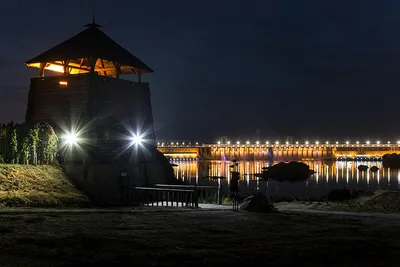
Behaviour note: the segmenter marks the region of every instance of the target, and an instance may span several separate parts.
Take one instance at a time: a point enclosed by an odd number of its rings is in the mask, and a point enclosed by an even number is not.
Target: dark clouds
[[[272,1],[261,0],[245,1],[234,0],[230,1],[134,1],[122,0],[113,2],[95,1],[96,17],[106,33],[155,69],[156,73],[145,77],[151,82],[155,118],[159,138],[214,139],[221,135],[251,137],[259,129],[260,135],[310,137],[319,136],[396,138],[400,127],[394,123],[399,115],[398,100],[400,96],[398,72],[400,68],[399,2],[394,0],[376,1],[326,1],[314,0],[294,1],[290,0]],[[12,102],[22,108],[23,95],[28,89],[30,76],[36,75],[37,71],[26,68],[23,62],[80,31],[82,25],[91,19],[92,1],[45,1],[11,0],[0,3],[0,64],[2,69],[0,73],[0,120],[23,120],[24,111],[14,111]],[[8,89],[15,86],[22,90]]]

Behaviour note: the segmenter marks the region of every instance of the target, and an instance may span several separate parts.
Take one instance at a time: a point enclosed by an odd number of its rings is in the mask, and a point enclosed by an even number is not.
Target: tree
[[[25,136],[22,141],[21,143],[20,150],[20,158],[19,156],[20,163],[24,164],[28,164],[29,162],[30,155],[29,150],[29,138]]]
[[[34,125],[29,131],[28,136],[28,150],[30,155],[29,158],[31,164],[37,164],[37,149],[39,138],[39,124]]]
[[[9,162],[13,164],[18,163],[18,147],[17,132],[15,127],[14,127],[11,133],[10,141],[9,145],[9,149],[10,157]]]
[[[38,139],[39,137],[37,149],[38,147],[38,160],[39,164],[49,164],[53,162],[54,160],[54,156],[57,150],[57,137],[53,129],[48,123],[39,125],[38,130]]]

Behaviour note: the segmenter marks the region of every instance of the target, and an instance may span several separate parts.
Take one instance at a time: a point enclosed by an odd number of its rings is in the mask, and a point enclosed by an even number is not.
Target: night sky
[[[301,1],[297,0],[204,0],[200,1],[176,0],[158,0],[136,1],[129,0],[97,1],[94,9],[92,2],[79,0],[59,1],[1,0],[0,8],[0,122],[23,121],[26,108],[30,77],[38,75],[38,70],[25,67],[24,62],[83,30],[82,25],[91,21],[93,8],[96,13],[96,22],[104,26],[103,31],[154,69],[155,73],[145,75],[144,80],[151,83],[153,109],[158,139],[172,139],[215,140],[220,136],[229,136],[233,139],[280,137],[292,136],[301,140],[312,138],[353,138],[375,138],[396,140],[399,136],[400,58],[400,0]]]

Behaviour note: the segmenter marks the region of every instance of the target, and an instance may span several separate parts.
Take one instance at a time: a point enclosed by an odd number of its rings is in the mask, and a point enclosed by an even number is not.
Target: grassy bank
[[[46,165],[37,166],[27,165],[18,165],[0,164],[0,207],[67,207],[86,206],[88,202],[87,198],[75,188],[59,167]]]
[[[131,213],[43,214],[7,215],[0,216],[0,261],[3,266],[130,266],[306,266],[398,266],[400,240],[396,238],[400,233],[399,221],[374,218],[357,218],[342,216],[299,214],[268,215],[225,211],[197,211],[166,211],[160,212],[143,211]]]

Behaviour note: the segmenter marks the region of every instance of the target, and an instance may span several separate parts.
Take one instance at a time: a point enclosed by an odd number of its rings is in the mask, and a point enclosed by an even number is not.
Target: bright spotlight
[[[140,135],[133,135],[131,139],[131,144],[134,145],[142,145],[143,141],[143,137]]]
[[[77,136],[75,135],[77,134],[72,133],[68,133],[64,135],[64,138],[67,145],[76,145],[78,140]]]
[[[240,141],[237,141],[236,144],[239,145],[240,143]]]

